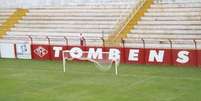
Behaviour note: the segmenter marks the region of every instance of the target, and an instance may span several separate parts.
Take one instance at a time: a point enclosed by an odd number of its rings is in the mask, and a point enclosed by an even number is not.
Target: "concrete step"
[[[18,27],[25,28],[98,28],[111,29],[114,27],[110,25],[50,25],[46,24],[42,25],[43,24],[39,25],[35,24],[36,25],[32,24],[17,24],[16,23],[15,28],[20,28]]]
[[[1,23],[5,22],[5,20],[0,20],[0,24]]]
[[[90,9],[99,10],[105,10],[103,9],[107,10],[112,9],[117,9],[121,10],[126,9],[132,9],[133,7],[134,6],[129,4],[127,5],[119,5],[111,6],[113,5],[107,6],[101,5],[103,6],[98,5],[94,6],[96,5],[92,6],[82,6],[82,8],[79,4],[79,6],[69,6],[61,7],[57,8],[53,7],[37,8],[29,8],[30,11],[34,11],[41,10],[45,11],[46,10],[74,10],[81,9],[92,10]]]
[[[126,5],[125,7],[123,6],[125,8],[104,8],[106,9],[102,8],[97,8],[99,9],[93,8],[89,8],[91,7],[86,8],[82,9],[84,8],[77,8],[77,7],[73,9],[74,8],[69,9],[69,8],[64,9],[66,8],[62,9],[63,8],[59,9],[50,9],[46,8],[38,9],[40,8],[37,9],[31,8],[30,7],[29,12],[33,12],[37,13],[38,12],[60,12],[73,11],[77,12],[78,11],[125,11]],[[128,9],[131,9],[129,6]]]
[[[201,26],[195,26],[191,25],[187,26],[183,25],[174,25],[170,26],[162,25],[164,26],[158,25],[153,26],[145,25],[138,25],[134,27],[136,28],[134,29],[140,29],[144,30],[142,29],[149,30],[147,29],[154,30],[161,30],[159,29],[168,30],[201,30]]]
[[[185,34],[183,35],[187,34],[192,35],[196,35],[201,33],[201,30],[176,30],[178,29],[174,30],[173,29],[169,30],[164,30],[160,29],[162,30],[154,29],[145,29],[147,30],[143,29],[135,29],[131,31],[131,33],[138,34],[148,34],[152,33],[159,34]]]
[[[185,12],[148,12],[144,14],[146,15],[144,16],[158,16],[163,17],[161,16],[170,17],[185,17],[183,16],[187,17],[192,16],[196,16],[200,17],[201,15],[201,13],[199,12],[187,12],[189,13]]]
[[[132,9],[121,9],[123,10],[117,9],[97,9],[99,10],[95,9],[68,9],[64,10],[29,10],[29,13],[37,14],[40,13],[38,14],[43,13],[51,13],[49,14],[58,13],[87,13],[85,12],[90,13],[117,13],[128,12]]]
[[[93,25],[98,24],[102,25],[100,24],[106,25],[104,24],[108,25],[107,24],[111,25],[109,24],[114,24],[117,22],[115,21],[83,21],[85,20],[81,21],[29,21],[25,20],[27,21],[22,20],[20,21],[19,22],[19,23],[26,24],[39,24],[37,25],[42,24],[76,24],[74,25],[78,24],[83,25],[92,24]]]
[[[54,26],[60,25],[63,26],[68,26],[66,25],[71,26],[72,26],[81,25],[79,26],[83,25],[87,25],[91,26],[95,25],[95,26],[99,25],[110,26],[115,26],[115,24],[111,23],[99,23],[87,22],[84,24],[79,22],[76,22],[72,23],[20,23],[20,25],[32,25],[37,26],[38,25],[42,25],[49,26],[47,25]]]
[[[0,16],[0,19],[7,19],[9,17],[7,16]]]
[[[188,17],[181,17],[183,16],[179,17],[162,17],[158,16],[157,18],[157,16],[153,17],[147,16],[145,16],[141,18],[141,20],[145,20],[148,21],[146,20],[153,21],[200,21],[201,19],[201,15],[200,17],[196,16]]]
[[[64,36],[70,36],[79,37],[80,35],[80,33],[75,33],[61,32],[57,33],[59,32],[34,32],[28,31],[30,32],[16,31],[11,31],[6,33],[8,34],[6,35],[14,36],[18,35],[19,36],[30,36],[28,35],[35,36],[58,36],[56,37],[61,36],[59,37]],[[95,35],[99,33],[97,33],[86,33],[92,35],[92,34]],[[109,36],[107,34],[104,34],[105,37],[106,35]],[[83,34],[85,34],[84,32]],[[101,32],[100,34],[102,34]]]
[[[65,16],[63,17],[68,16],[120,16],[120,14],[123,16],[127,16],[128,14],[129,13],[95,13],[97,12],[92,13],[88,12],[90,13],[86,12],[83,12],[85,13],[53,13],[55,14],[49,13],[28,13],[27,16]]]
[[[201,1],[199,0],[155,0],[154,3],[159,4],[157,3],[161,4],[165,4],[169,3],[170,4],[175,3],[173,4],[178,3],[201,3]]]
[[[14,12],[1,11],[0,10],[0,14],[13,14]]]
[[[12,29],[16,29],[31,30],[54,30],[52,29],[57,30],[61,30],[59,31],[66,30],[99,30],[97,31],[101,30],[108,31],[109,30],[113,30],[113,28],[107,28],[109,27],[105,28],[101,28],[88,26],[83,26],[85,27],[81,26],[77,26],[63,27],[21,27],[17,26]]]
[[[40,14],[42,15],[28,15],[26,16],[35,17],[115,17],[119,18],[120,17],[120,14],[82,14],[84,15],[80,14],[63,14],[55,15],[51,14],[47,15],[43,14],[45,15]],[[124,14],[121,15],[123,17],[127,17],[128,15],[128,13]]]
[[[147,25],[201,25],[201,21],[139,21],[138,24],[139,24],[142,25],[140,24]]]
[[[104,17],[78,17],[80,16],[76,17],[72,17],[70,16],[71,17],[67,16],[66,17],[62,17],[52,16],[54,17],[51,16],[47,17],[49,16],[45,17],[41,17],[33,16],[35,17],[31,16],[26,16],[22,18],[24,19],[22,20],[105,20],[103,19],[110,20],[117,20],[117,18],[115,17],[109,17],[111,16],[107,17],[108,16]]]
[[[152,8],[147,10],[149,11],[147,12],[200,12],[201,10],[200,8],[163,8],[165,9],[161,8]]]
[[[13,14],[14,13],[0,13],[0,16],[9,16]]]
[[[103,4],[92,4],[92,5],[88,3],[82,4],[79,5],[77,2],[76,6],[74,2],[74,5],[69,5],[71,4],[64,6],[66,7],[52,7],[52,6],[41,8],[30,8],[30,10],[45,10],[45,9],[49,10],[47,9],[52,10],[58,10],[73,9],[112,9],[127,8],[133,8],[133,5],[136,5],[136,3],[132,3],[128,2],[124,3],[126,2],[120,2],[122,3],[114,4],[107,4],[109,3],[105,4],[107,3]]]
[[[148,39],[201,39],[201,35],[185,35],[181,34],[173,35],[160,34],[156,34],[152,33],[153,34],[128,34],[128,39],[137,39],[135,38],[139,39],[141,38]]]
[[[151,8],[201,8],[201,3],[166,3],[168,4],[165,3],[163,4],[155,4],[151,5]]]
[[[80,37],[80,33],[41,33],[33,32],[32,34],[34,35],[28,34],[31,35],[32,39],[34,37],[38,37],[42,36],[46,37],[47,35],[50,39],[55,38],[64,38],[64,36],[79,37]],[[27,36],[27,32],[7,32],[7,35],[3,38],[8,38],[6,37],[11,38],[9,37],[13,38],[11,37],[18,38],[22,38],[26,37],[24,38],[29,38],[29,36]],[[101,38],[103,36],[101,32],[101,34],[93,33],[92,34],[82,33],[82,37],[83,35],[86,39],[86,37],[88,38],[92,37],[97,38]],[[104,34],[105,37],[108,37],[108,34]]]
[[[30,32],[59,32],[57,33],[62,32],[72,33],[70,32],[74,33],[101,33],[104,31],[100,29],[95,29],[91,28],[87,29],[65,29],[59,28],[55,29],[51,29],[37,28],[12,28],[11,31],[15,31]],[[104,29],[105,34],[106,33],[109,33],[113,31],[112,29]]]
[[[78,29],[74,28],[53,28],[55,29],[49,28],[26,28],[28,27],[24,28],[25,27],[21,28],[23,27],[16,27],[18,28],[15,27],[11,29],[14,30],[18,30],[31,31],[73,31],[77,30],[82,31],[100,31],[101,30],[102,32],[102,29],[94,28],[82,28]],[[114,29],[105,29],[105,31],[111,31]]]
[[[46,32],[41,33],[37,32],[30,32],[32,31],[28,32],[16,31],[10,31],[9,33],[8,31],[6,35],[13,36],[31,36],[29,35],[36,36],[48,36],[48,35],[52,36],[50,35],[55,36],[61,36],[65,33],[50,33],[48,32],[44,33]],[[74,32],[73,34],[75,34]],[[78,32],[77,34],[79,34]],[[67,34],[67,33],[66,32],[66,34]],[[69,33],[68,32],[68,34],[69,34]],[[71,32],[71,34],[72,34],[72,33]]]
[[[27,30],[50,30],[54,29],[60,31],[64,31],[62,30],[66,31],[71,30],[69,31],[74,30],[94,30],[101,31],[99,30],[105,31],[109,31],[107,30],[113,31],[113,28],[107,28],[109,27],[105,28],[91,27],[86,27],[88,26],[84,27],[78,27],[80,26],[76,27],[17,27],[19,26],[15,27],[15,29],[19,29],[22,30],[20,29]]]
[[[8,13],[16,11],[15,9],[2,9],[1,7],[0,12],[1,13]]]

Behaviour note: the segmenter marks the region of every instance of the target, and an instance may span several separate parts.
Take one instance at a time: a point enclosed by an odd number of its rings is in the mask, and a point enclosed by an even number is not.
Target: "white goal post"
[[[115,74],[118,75],[118,68],[120,61],[119,57],[118,59],[114,57],[112,56],[114,55],[110,55],[110,52],[94,51],[96,50],[92,51],[83,51],[79,48],[73,48],[70,50],[66,50],[62,51],[63,65],[63,72],[66,72],[69,67],[68,66],[66,63],[66,60],[69,61],[73,60],[86,61],[94,63],[96,67],[100,70],[106,71],[107,70],[111,69],[114,63]]]

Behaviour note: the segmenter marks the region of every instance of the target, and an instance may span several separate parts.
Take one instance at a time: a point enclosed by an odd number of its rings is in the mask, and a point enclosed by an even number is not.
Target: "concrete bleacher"
[[[0,43],[27,43],[31,44],[31,39],[27,36],[28,37],[22,36],[24,37],[16,36],[12,36],[14,37],[6,36],[8,37],[4,37],[3,39],[0,39]]]
[[[201,39],[201,14],[200,16],[201,8],[201,2],[198,0],[193,1],[189,0],[155,0],[154,4],[152,4],[151,8],[148,10],[138,23],[131,31],[128,35],[128,38],[132,38],[131,39],[135,38],[154,39],[191,39],[189,40],[197,39]]]
[[[39,35],[50,36],[78,36],[82,33],[84,37],[94,37],[92,36],[99,37],[106,37],[113,33],[115,31],[115,27],[117,26],[120,21],[124,21],[131,12],[135,7],[137,4],[139,0],[131,1],[125,0],[127,1],[123,1],[119,0],[121,1],[116,1],[108,3],[94,3],[80,4],[76,4],[58,8],[54,7],[33,8],[29,8],[29,12],[19,23],[15,25],[16,26],[10,30],[12,31],[7,32],[7,35],[22,36],[30,35],[31,36]]]
[[[15,9],[0,9],[0,27],[8,18],[8,17],[14,13]]]
[[[64,7],[47,7],[33,8],[29,8],[29,13],[20,21],[8,32],[6,37],[14,36],[19,37],[33,37],[33,40],[39,41],[41,40],[37,40],[38,36],[43,37],[47,41],[47,35],[50,40],[54,40],[52,44],[65,44],[80,45],[80,37],[81,33],[85,39],[86,45],[91,46],[101,46],[104,44],[102,38],[106,38],[115,31],[120,21],[124,21],[138,4],[139,0],[133,1],[128,0],[124,1],[119,0],[119,1],[107,3],[100,3],[70,4]],[[139,44],[138,41],[142,44],[140,39],[144,39],[148,43],[152,41],[155,43],[165,40],[168,42],[170,41],[167,39],[174,40],[180,39],[185,40],[201,39],[201,14],[200,16],[201,8],[201,2],[198,2],[199,0],[192,1],[188,0],[184,0],[184,2],[181,0],[170,0],[169,2],[164,0],[155,0],[155,1],[148,10],[138,23],[130,32],[125,40],[127,46],[131,47]],[[0,23],[4,21],[9,14],[13,14],[11,12],[16,10],[4,9],[0,11]],[[67,39],[67,42],[62,41]],[[152,45],[155,47],[157,45]],[[44,43],[49,44],[48,42]]]

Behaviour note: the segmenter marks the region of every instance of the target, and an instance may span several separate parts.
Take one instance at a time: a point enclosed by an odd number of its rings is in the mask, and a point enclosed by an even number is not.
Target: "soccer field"
[[[141,65],[119,65],[119,75],[115,77],[113,70],[105,72],[100,71],[95,67],[93,63],[67,62],[69,67],[70,67],[67,72],[63,73],[62,70],[62,62],[48,61],[21,60],[20,60],[6,59],[0,59],[0,101],[201,101],[201,69],[197,68],[174,68],[171,66],[157,66],[153,65],[149,66]]]

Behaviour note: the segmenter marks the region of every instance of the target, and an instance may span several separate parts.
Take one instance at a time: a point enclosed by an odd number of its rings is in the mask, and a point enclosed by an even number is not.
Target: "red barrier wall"
[[[201,67],[201,50],[195,51],[197,50],[190,50],[170,49],[146,49],[140,48],[142,49],[132,48],[126,48],[106,47],[95,47],[75,46],[61,46],[37,45],[31,45],[32,51],[32,57],[33,59],[44,60],[61,60],[62,58],[62,50],[69,50],[74,47],[78,47],[82,49],[83,51],[87,51],[90,49],[88,48],[93,48],[96,50],[97,48],[101,48],[103,52],[109,52],[110,49],[114,49],[120,52],[121,63],[132,64],[172,64],[178,66],[197,66]]]
[[[201,50],[197,50],[197,61],[198,67],[201,67]]]

